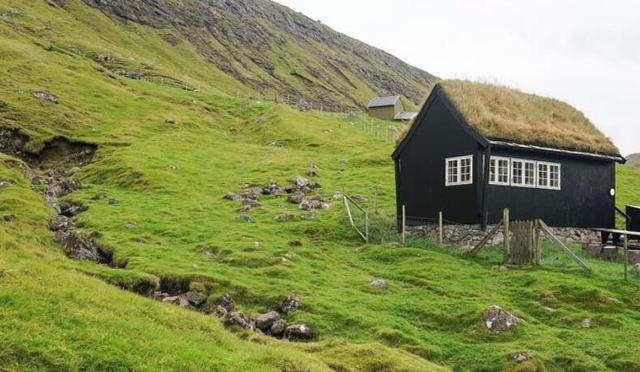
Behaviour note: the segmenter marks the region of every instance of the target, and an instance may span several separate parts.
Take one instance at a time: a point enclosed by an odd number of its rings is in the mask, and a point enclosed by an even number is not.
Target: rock
[[[15,183],[16,182],[10,179],[0,179],[0,188],[6,187],[10,185],[14,185]]]
[[[290,212],[287,212],[280,214],[275,217],[275,220],[280,221],[288,221],[292,220],[296,217],[294,213]]]
[[[43,178],[39,176],[33,176],[31,179],[31,184],[34,186],[38,186],[42,184],[43,182]]]
[[[187,307],[191,306],[187,298],[183,295],[178,295],[180,296],[175,296],[167,297],[162,300],[163,302],[167,302],[182,307]]]
[[[171,296],[168,293],[159,291],[154,291],[152,295],[152,298],[155,300],[162,301],[166,298]]]
[[[165,118],[165,123],[168,124],[176,124],[176,120],[173,118],[167,118],[166,120]]]
[[[343,199],[343,194],[340,192],[334,192],[332,196],[333,201],[334,200],[338,200]]]
[[[386,289],[388,288],[388,284],[386,280],[380,279],[374,279],[376,278],[369,280],[369,284],[373,287],[379,289]]]
[[[108,202],[109,205],[114,205],[119,204],[119,200],[115,199],[111,198],[113,199],[109,199]]]
[[[251,199],[255,200],[259,200],[261,195],[262,195],[262,187],[253,187],[247,186],[242,193],[243,198]]]
[[[202,305],[207,301],[207,297],[206,293],[198,291],[190,291],[184,294],[184,295],[188,302],[192,305],[198,307]]]
[[[308,170],[307,175],[310,177],[315,177],[319,176],[319,166],[315,163],[311,163]]]
[[[95,201],[101,200],[107,197],[107,193],[105,192],[100,192],[96,194],[91,198],[91,199]]]
[[[592,319],[590,318],[584,318],[586,319],[582,320],[581,325],[580,323],[581,328],[591,328],[592,324]]]
[[[262,190],[262,194],[265,195],[270,195],[274,196],[281,195],[285,194],[285,193],[284,189],[280,187],[274,182],[269,182]]]
[[[301,247],[303,245],[301,241],[297,240],[293,240],[293,241],[288,242],[289,246],[294,247]]]
[[[513,355],[512,356],[512,360],[517,363],[520,363],[528,361],[532,359],[533,357],[533,355],[531,353],[527,352],[521,352]]]
[[[636,274],[640,275],[640,263],[635,263],[637,264],[633,265],[633,269],[636,273]]]
[[[274,323],[280,319],[280,315],[275,311],[271,311],[261,315],[257,317],[255,323],[257,328],[265,332],[269,331]]]
[[[296,204],[300,204],[304,199],[304,194],[298,192],[288,196],[288,201],[291,203]]]
[[[97,54],[94,59],[96,62],[103,63],[107,62],[111,60],[111,57],[107,55],[101,54]]]
[[[351,196],[351,199],[355,200],[357,202],[367,202],[368,200],[367,196],[356,194]]]
[[[320,194],[317,194],[308,199],[310,200],[313,201],[323,202],[325,201],[324,197]]]
[[[215,303],[229,313],[235,310],[235,303],[232,297],[228,294],[223,294]]]
[[[52,184],[47,187],[45,191],[45,195],[58,198],[59,197],[65,196],[76,190],[81,188],[81,184],[79,180],[73,179],[64,179],[60,181]]]
[[[111,254],[102,249],[92,237],[84,237],[74,232],[65,232],[59,231],[60,234],[55,234],[60,243],[64,244],[64,252],[66,256],[73,259],[89,261],[103,264],[107,264],[111,262]]]
[[[291,314],[297,311],[299,307],[301,302],[301,297],[296,294],[292,294],[288,296],[281,302],[279,309],[285,314]]]
[[[251,216],[247,214],[241,214],[240,216],[240,220],[243,222],[248,223],[252,223],[254,222],[254,218]]]
[[[65,201],[60,204],[60,214],[69,217],[73,217],[78,215],[89,208],[85,206],[80,202],[74,201]]]
[[[291,341],[307,341],[313,339],[314,335],[313,330],[308,326],[304,324],[294,324],[286,327],[284,334],[284,338]]]
[[[330,209],[331,208],[331,204],[327,203],[320,203],[320,208],[326,210],[326,209]]]
[[[57,104],[59,103],[59,101],[58,97],[46,91],[32,91],[32,96],[39,99]]]
[[[299,205],[299,209],[304,210],[310,210],[314,209],[320,205],[319,202],[305,199]]]
[[[171,164],[169,167],[170,170],[173,171],[177,171],[178,169],[178,168],[175,164]]]
[[[49,220],[48,226],[51,231],[66,231],[70,230],[73,226],[73,222],[72,222],[71,218],[61,215],[57,215],[56,217]]]
[[[238,194],[233,192],[228,192],[224,197],[225,199],[233,201],[239,201],[243,199],[243,197],[242,196]]]
[[[287,322],[283,319],[279,319],[274,322],[271,327],[269,331],[271,335],[278,337],[282,336],[284,333],[287,326]]]
[[[500,307],[495,305],[492,305],[487,309],[483,315],[483,319],[487,328],[492,332],[498,334],[510,330],[520,322],[520,319],[511,314]]]
[[[136,229],[138,227],[135,224],[131,223],[125,223],[123,226],[125,229],[130,230]]]
[[[255,323],[248,317],[244,313],[240,312],[230,312],[226,318],[224,324],[229,327],[234,326],[238,326],[246,329],[255,330]]]

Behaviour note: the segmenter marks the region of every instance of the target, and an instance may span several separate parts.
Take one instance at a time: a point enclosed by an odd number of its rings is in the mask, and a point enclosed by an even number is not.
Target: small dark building
[[[376,118],[384,120],[396,120],[407,121],[413,119],[417,113],[413,112],[405,112],[401,99],[401,97],[396,95],[397,96],[376,97],[370,101],[367,107],[369,115]]]
[[[397,212],[399,225],[404,204],[408,225],[419,225],[435,219],[441,210],[446,220],[467,224],[494,224],[500,221],[503,208],[509,208],[513,220],[543,219],[549,225],[559,227],[615,227],[615,165],[625,161],[611,141],[600,132],[581,112],[563,102],[498,86],[462,81],[443,81],[436,85],[415,119],[400,138],[392,157],[395,163]]]

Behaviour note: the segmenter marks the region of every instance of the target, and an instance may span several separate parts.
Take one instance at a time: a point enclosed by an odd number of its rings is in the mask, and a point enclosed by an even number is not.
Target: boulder
[[[51,231],[66,231],[70,230],[73,226],[73,222],[72,222],[71,218],[61,215],[57,215],[56,217],[49,220],[48,226]]]
[[[314,333],[312,329],[308,326],[304,324],[293,324],[288,326],[287,326],[284,332],[284,338],[291,341],[307,341],[313,339]]]
[[[517,325],[521,320],[515,316],[504,310],[500,307],[496,305],[492,305],[484,312],[483,317],[484,322],[487,328],[492,332],[498,334],[510,330]]]
[[[294,213],[290,212],[287,212],[280,214],[275,217],[275,220],[280,221],[288,221],[293,220],[296,216]]]
[[[382,279],[378,279],[374,278],[374,279],[369,280],[369,284],[373,287],[379,289],[386,289],[388,288],[388,284],[386,280]]]
[[[269,330],[270,334],[276,337],[280,337],[284,334],[285,330],[287,327],[287,323],[284,319],[280,319],[275,321],[272,325]]]
[[[269,331],[274,323],[280,319],[280,315],[275,311],[271,311],[261,315],[257,317],[255,322],[257,328],[265,332]]]
[[[180,306],[181,307],[188,307],[191,305],[185,295],[179,295],[177,296],[172,296],[163,298],[162,301],[165,302]]]
[[[233,201],[239,201],[243,199],[243,197],[242,196],[238,194],[233,192],[228,192],[224,197],[225,199]]]
[[[288,296],[281,302],[281,303],[279,307],[281,311],[285,314],[291,314],[297,311],[299,307],[301,302],[301,297],[296,294],[292,294]]]

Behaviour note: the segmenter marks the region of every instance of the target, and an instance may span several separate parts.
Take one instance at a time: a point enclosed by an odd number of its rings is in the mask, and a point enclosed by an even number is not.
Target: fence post
[[[535,259],[535,263],[536,265],[540,265],[541,261],[541,250],[540,227],[540,223],[538,219],[537,218],[534,222],[534,239]]]
[[[504,237],[504,263],[508,263],[509,262],[510,250],[510,222],[509,209],[505,208],[503,212]]]
[[[402,241],[403,247],[405,244],[406,224],[406,208],[404,204],[402,206]]]
[[[439,243],[442,248],[443,244],[443,213],[441,210],[439,213],[439,232],[438,230],[439,238]]]
[[[625,234],[624,253],[624,278],[626,282],[628,279],[628,236],[629,235]]]

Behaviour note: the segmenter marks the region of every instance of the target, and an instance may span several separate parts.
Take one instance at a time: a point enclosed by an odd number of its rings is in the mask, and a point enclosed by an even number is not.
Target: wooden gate
[[[504,262],[514,264],[540,264],[540,254],[539,233],[537,224],[533,221],[514,221],[510,223],[510,230],[509,239],[510,237],[509,251],[504,259]]]

